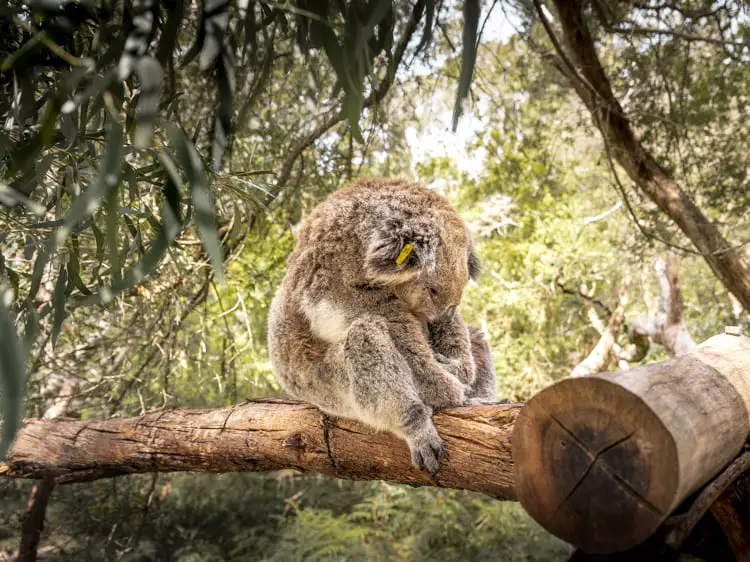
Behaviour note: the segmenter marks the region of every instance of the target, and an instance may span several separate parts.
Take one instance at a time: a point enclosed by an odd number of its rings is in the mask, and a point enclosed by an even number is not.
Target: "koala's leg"
[[[419,319],[410,314],[401,315],[393,314],[388,317],[388,327],[391,338],[397,350],[406,361],[410,368],[420,397],[425,404],[436,409],[441,409],[459,406],[464,403],[468,386],[460,381],[449,369],[450,365],[440,361],[432,349],[426,328]]]
[[[491,403],[498,402],[496,397],[497,393],[496,378],[494,367],[492,360],[490,347],[481,330],[473,326],[469,326],[469,335],[472,353],[476,369],[476,376],[470,389],[467,394],[466,404],[470,404]]]
[[[472,345],[470,339],[468,327],[458,312],[451,317],[445,317],[429,324],[428,329],[430,336],[430,341],[435,357],[440,365],[466,385],[472,385],[476,376],[476,371]]]
[[[383,429],[388,429],[406,441],[410,450],[413,464],[420,469],[427,469],[432,475],[438,471],[440,459],[445,455],[443,443],[432,421],[432,409],[421,400],[410,367],[396,348],[389,334],[388,322],[378,316],[368,316],[352,322],[344,341],[330,351],[336,355],[335,362],[342,361],[347,379],[353,417]]]

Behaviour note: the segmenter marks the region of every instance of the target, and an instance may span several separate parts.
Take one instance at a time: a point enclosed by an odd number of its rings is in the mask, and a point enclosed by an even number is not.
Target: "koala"
[[[431,418],[434,410],[467,404],[494,401],[496,392],[495,374],[488,345],[479,329],[468,327],[457,310],[466,282],[478,275],[479,265],[470,234],[454,208],[442,197],[419,184],[398,180],[362,180],[345,186],[316,207],[299,228],[296,247],[289,258],[287,272],[273,300],[269,315],[268,344],[274,372],[282,387],[293,396],[310,402],[332,416],[355,419],[380,430],[389,430],[407,442],[414,466],[435,474],[446,451]]]

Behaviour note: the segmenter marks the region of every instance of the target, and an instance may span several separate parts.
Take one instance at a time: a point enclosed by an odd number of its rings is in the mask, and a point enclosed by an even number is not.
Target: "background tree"
[[[71,398],[68,411],[85,418],[123,416],[175,406],[222,406],[278,392],[265,349],[265,314],[293,244],[293,227],[323,196],[357,175],[399,175],[422,180],[454,200],[474,229],[486,268],[481,282],[466,294],[465,316],[486,327],[495,353],[500,397],[522,400],[579,365],[601,338],[589,310],[607,322],[619,303],[619,287],[629,284],[623,323],[613,342],[625,350],[636,318],[658,315],[660,288],[651,261],[674,245],[681,254],[682,320],[697,341],[748,318],[687,238],[618,163],[561,55],[590,83],[567,44],[563,18],[541,7],[563,53],[556,52],[534,2],[482,3],[478,19],[472,2],[273,3],[204,1],[0,3],[2,196],[0,274],[7,289],[2,334],[16,321],[21,346],[2,345],[3,429],[8,430],[21,389],[19,347],[30,352],[24,415],[40,416],[61,398]],[[137,477],[54,489],[39,553],[55,559],[360,559],[365,558],[555,560],[564,558],[568,547],[546,535],[517,508],[466,493],[350,483],[287,474]],[[654,3],[588,3],[580,9],[612,93],[639,144],[718,229],[741,261],[748,237],[748,19],[741,2]],[[28,484],[1,481],[0,550],[17,551]],[[459,81],[468,95],[458,137],[448,137]],[[465,51],[480,36],[472,85],[467,92]],[[517,28],[495,40],[487,40],[497,22]],[[466,144],[441,155],[434,138]],[[644,361],[662,358],[667,351],[652,345]],[[618,364],[610,354],[603,369]]]

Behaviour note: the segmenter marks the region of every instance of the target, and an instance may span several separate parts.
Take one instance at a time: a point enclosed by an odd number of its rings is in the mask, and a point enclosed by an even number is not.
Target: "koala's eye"
[[[437,296],[439,293],[439,291],[438,290],[434,288],[429,288],[430,291],[433,296]]]

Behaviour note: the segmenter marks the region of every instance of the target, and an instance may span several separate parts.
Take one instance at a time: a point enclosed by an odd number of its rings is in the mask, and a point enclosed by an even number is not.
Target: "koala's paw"
[[[426,470],[433,476],[437,473],[440,467],[440,462],[446,455],[445,445],[434,428],[414,438],[409,439],[409,446],[413,465],[420,470]]]
[[[475,374],[473,370],[473,365],[467,365],[459,360],[450,358],[438,352],[434,352],[434,356],[439,365],[449,373],[460,381],[465,384],[471,384],[475,378]]]

